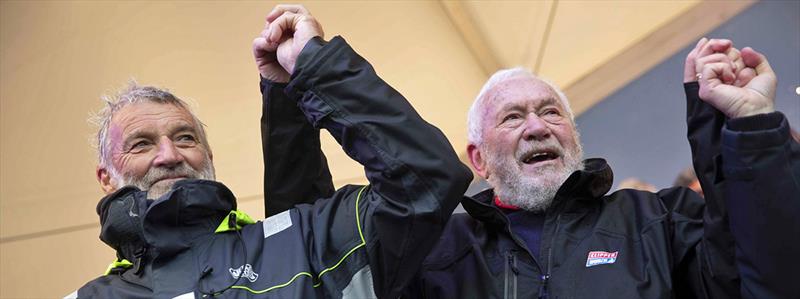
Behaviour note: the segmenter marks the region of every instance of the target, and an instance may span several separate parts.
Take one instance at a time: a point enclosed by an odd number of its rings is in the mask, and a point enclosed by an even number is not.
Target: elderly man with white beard
[[[791,270],[800,267],[792,254],[799,252],[800,216],[800,146],[790,139],[787,119],[774,109],[776,77],[765,57],[751,48],[735,49],[730,40],[702,39],[686,58],[684,79],[687,98],[687,120],[694,165],[706,194],[706,200],[687,188],[670,188],[654,193],[627,189],[607,194],[613,182],[611,167],[601,158],[583,160],[579,136],[566,96],[554,85],[522,68],[498,71],[487,81],[468,114],[468,157],[477,174],[488,181],[493,188],[461,201],[467,213],[453,215],[432,252],[426,258],[414,282],[404,291],[405,298],[796,298],[800,293],[797,283],[791,283]],[[330,179],[323,157],[298,156],[310,150],[318,150],[318,137],[308,124],[297,126],[293,132],[276,132],[270,127],[283,127],[292,121],[290,95],[274,93],[263,99],[272,111],[282,111],[281,115],[267,111],[261,137],[292,136],[294,140],[312,140],[292,149],[265,146],[267,175],[274,168],[304,165],[280,191],[265,187],[265,204],[304,200],[284,195],[306,193],[305,186],[325,186]],[[268,175],[265,179],[281,179]]]
[[[583,168],[583,154],[571,109],[565,95],[551,83],[535,76],[523,68],[498,71],[487,81],[470,110],[468,116],[468,154],[477,173],[487,180],[502,203],[530,211],[544,211],[550,204],[559,188],[569,175]],[[537,112],[533,114],[524,111]]]

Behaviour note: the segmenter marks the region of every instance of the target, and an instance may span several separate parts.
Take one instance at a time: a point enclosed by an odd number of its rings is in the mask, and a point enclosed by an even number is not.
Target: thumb
[[[755,69],[756,75],[746,86],[746,87],[758,92],[766,97],[774,100],[777,84],[777,77],[770,65],[765,56],[749,47],[742,49],[742,58],[746,66],[751,67]]]
[[[758,75],[765,74],[769,74],[774,75],[774,72],[769,64],[769,63],[764,55],[760,53],[749,47],[747,47],[741,50],[741,55],[744,62],[747,67],[751,67],[755,69]]]
[[[696,62],[695,61],[698,55],[700,50],[705,44],[709,40],[704,37],[698,41],[695,48],[688,54],[685,61],[684,72],[684,83],[696,81],[696,73],[695,66]]]

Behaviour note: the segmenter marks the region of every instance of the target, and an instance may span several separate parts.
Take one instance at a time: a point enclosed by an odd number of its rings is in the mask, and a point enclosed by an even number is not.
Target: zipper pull
[[[140,275],[143,269],[142,262],[144,256],[146,252],[146,247],[141,247],[134,255],[134,263],[133,267],[134,273],[138,276]]]
[[[519,275],[519,271],[520,272],[518,268],[514,262],[514,253],[510,251],[507,257],[508,264],[510,268],[515,275]]]
[[[542,284],[539,290],[539,297],[540,299],[544,299],[548,298],[547,289],[547,284],[550,276],[548,275],[543,275],[541,276]]]

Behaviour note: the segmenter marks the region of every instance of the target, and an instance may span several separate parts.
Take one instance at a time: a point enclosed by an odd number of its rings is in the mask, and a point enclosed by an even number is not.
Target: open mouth
[[[534,164],[547,161],[553,160],[558,158],[559,154],[553,151],[545,150],[547,151],[540,151],[528,153],[523,156],[521,160],[523,164]]]

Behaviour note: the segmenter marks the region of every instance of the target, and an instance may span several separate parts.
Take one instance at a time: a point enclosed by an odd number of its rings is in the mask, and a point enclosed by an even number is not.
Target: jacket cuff
[[[699,95],[699,83],[697,82],[685,82],[687,83],[683,83],[685,92],[687,98],[699,98],[698,93]]]
[[[722,140],[724,146],[740,150],[751,150],[767,148],[782,145],[790,139],[789,123],[781,112],[776,111],[771,113],[761,114],[733,119],[729,119],[723,129]]]
[[[321,66],[327,62],[325,57],[330,56],[334,51],[327,50],[334,47],[333,45],[345,42],[341,37],[337,36],[328,42],[319,37],[315,37],[308,41],[299,55],[295,63],[295,69],[286,88],[287,95],[296,93],[301,94],[313,85],[312,79],[314,74]],[[326,47],[329,43],[333,46]]]
[[[275,82],[265,78],[260,75],[259,74],[260,81],[259,86],[260,84],[260,89],[262,93],[266,90],[266,88],[270,86],[273,88],[281,88],[281,89],[286,87],[287,83]]]

